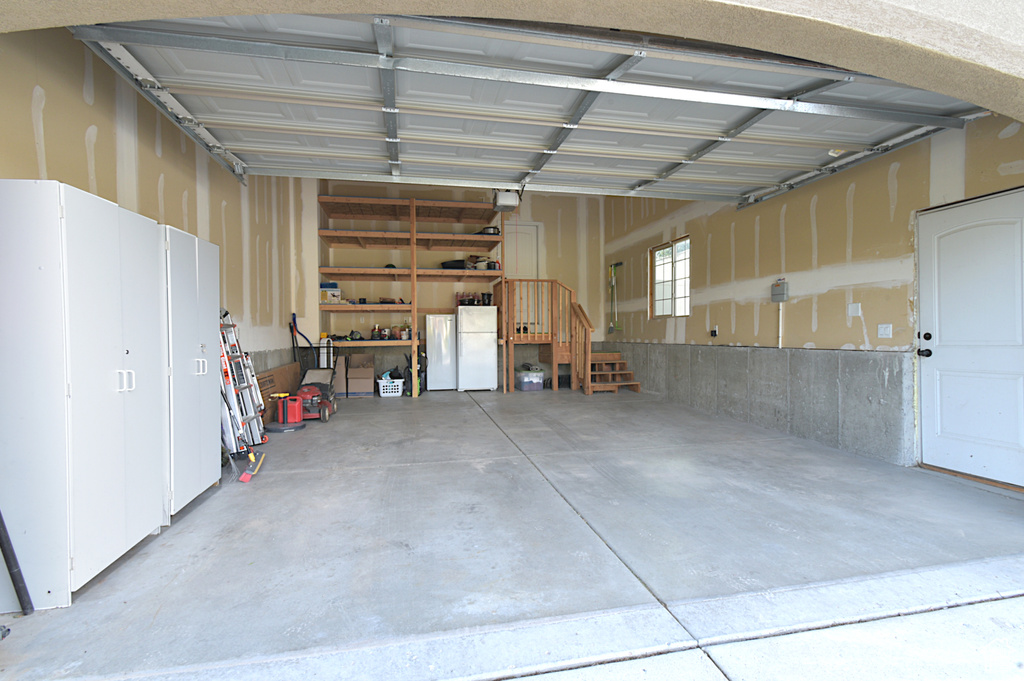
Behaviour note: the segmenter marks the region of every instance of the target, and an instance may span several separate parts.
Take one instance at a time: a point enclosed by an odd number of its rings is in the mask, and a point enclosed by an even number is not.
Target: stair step
[[[592,382],[590,387],[592,392],[612,392],[617,393],[620,388],[626,388],[634,391],[635,392],[640,392],[640,383],[637,381],[623,381],[621,382],[609,382],[605,383],[601,382],[594,383]]]
[[[590,364],[590,371],[626,371],[626,365],[625,361],[593,361]]]
[[[591,353],[591,362],[613,362],[621,360],[621,352],[599,352],[597,353]]]
[[[601,380],[602,377],[607,380],[611,380],[614,376],[624,381],[631,381],[634,379],[634,375],[632,371],[608,371],[606,372],[591,372],[592,380]]]

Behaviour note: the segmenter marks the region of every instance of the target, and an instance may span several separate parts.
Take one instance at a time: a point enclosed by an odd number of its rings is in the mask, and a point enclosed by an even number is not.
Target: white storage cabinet
[[[72,594],[148,534],[158,530],[167,513],[168,409],[168,362],[164,231],[156,223],[95,196],[56,182],[0,180],[0,229],[5,241],[0,253],[0,288],[3,292],[3,322],[0,326],[0,374],[4,379],[0,411],[0,504],[31,596],[37,609],[70,605]],[[0,573],[0,612],[19,610],[8,576]]]
[[[169,513],[176,513],[202,492],[219,480],[221,472],[221,438],[220,434],[221,394],[219,251],[217,246],[173,227],[166,227],[170,350],[171,451],[169,485]]]

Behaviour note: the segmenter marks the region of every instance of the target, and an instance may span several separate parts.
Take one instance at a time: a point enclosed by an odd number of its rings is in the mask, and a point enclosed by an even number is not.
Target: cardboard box
[[[347,362],[347,394],[348,398],[359,397],[373,397],[376,393],[374,355],[370,353],[357,353],[349,356]]]
[[[300,363],[294,362],[257,375],[257,382],[265,405],[264,422],[273,421],[277,419],[276,406],[276,400],[269,397],[275,393],[284,393],[295,394],[299,386],[300,378]]]
[[[349,378],[348,381],[347,398],[374,397],[376,388],[374,376],[367,377]]]

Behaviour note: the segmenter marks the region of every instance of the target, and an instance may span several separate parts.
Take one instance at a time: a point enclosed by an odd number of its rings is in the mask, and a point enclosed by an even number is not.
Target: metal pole
[[[0,547],[13,585],[24,615],[29,615],[35,611],[28,591],[8,532],[1,513],[0,514]]]

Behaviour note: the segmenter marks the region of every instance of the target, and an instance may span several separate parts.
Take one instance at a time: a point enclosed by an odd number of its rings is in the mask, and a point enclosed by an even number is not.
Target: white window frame
[[[650,319],[681,317],[689,316],[691,309],[691,280],[690,237],[686,235],[650,248],[648,260],[649,270],[649,301],[648,310]],[[668,261],[658,261],[658,254],[668,250]],[[667,304],[668,312],[664,311]]]

